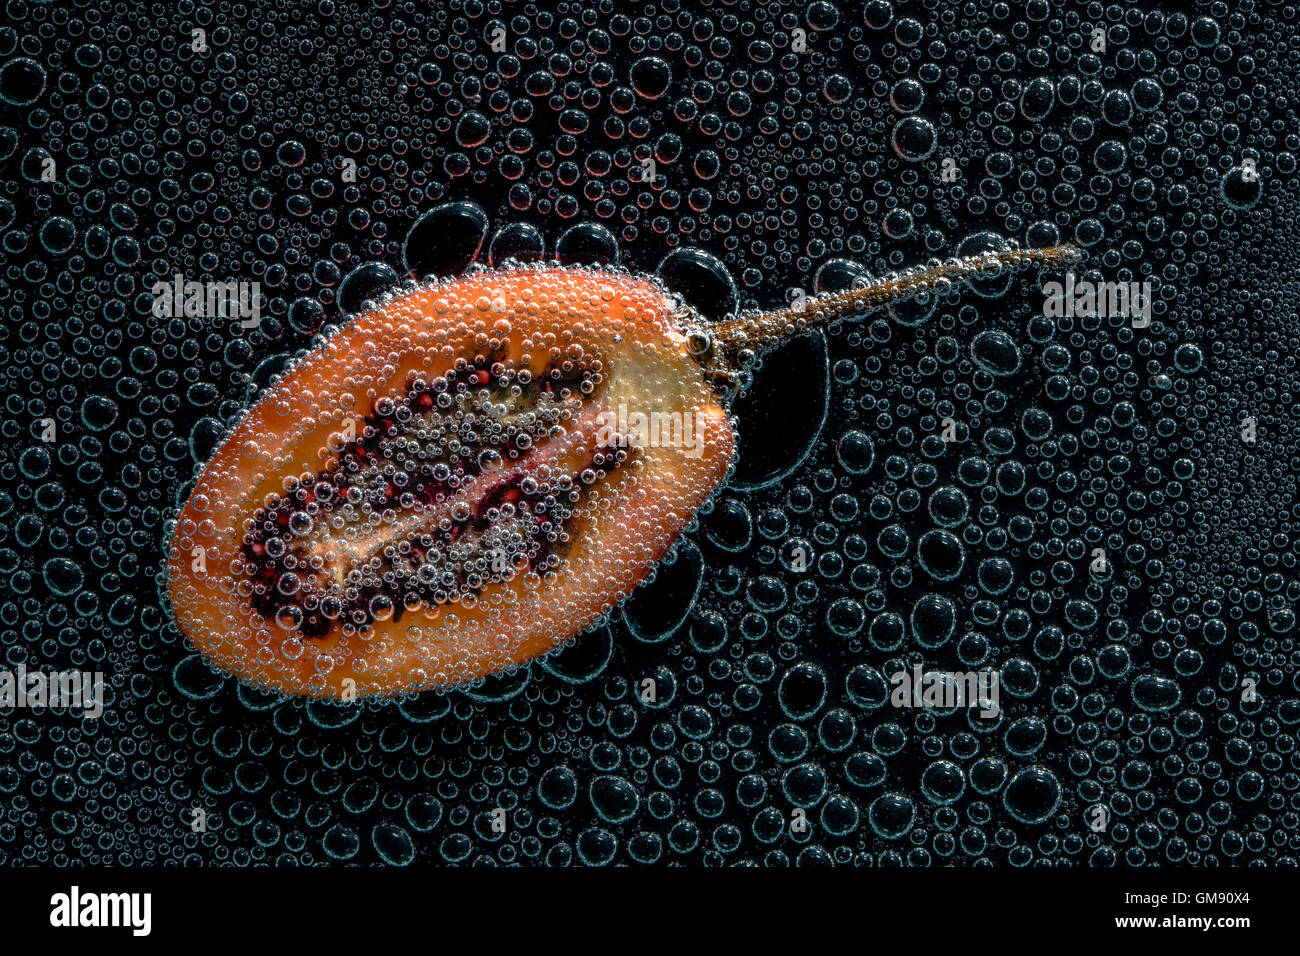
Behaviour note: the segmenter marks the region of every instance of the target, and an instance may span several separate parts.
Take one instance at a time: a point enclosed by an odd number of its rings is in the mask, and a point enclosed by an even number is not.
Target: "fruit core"
[[[605,381],[600,358],[554,362],[537,375],[508,363],[503,352],[465,361],[433,381],[412,375],[401,398],[380,397],[355,437],[334,436],[321,472],[296,479],[256,513],[242,543],[244,572],[252,583],[252,606],[263,616],[308,638],[319,638],[337,626],[348,634],[379,620],[397,620],[420,604],[434,606],[472,600],[488,586],[527,573],[540,579],[559,568],[570,545],[573,519],[590,488],[638,452],[624,440],[602,443],[592,440]]]

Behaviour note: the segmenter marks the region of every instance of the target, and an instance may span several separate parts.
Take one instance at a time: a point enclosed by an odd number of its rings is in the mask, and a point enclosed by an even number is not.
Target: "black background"
[[[5,415],[0,453],[0,641],[8,667],[103,669],[112,691],[100,722],[30,712],[0,716],[0,860],[9,864],[501,863],[1294,865],[1298,814],[1294,432],[1297,13],[1291,4],[912,3],[518,4],[145,5],[8,3],[0,33],[0,337]],[[626,616],[643,631],[686,620],[660,642],[637,639],[623,614],[569,656],[467,692],[347,711],[272,699],[208,671],[169,620],[159,575],[169,524],[202,462],[254,393],[316,334],[410,273],[451,273],[513,223],[535,225],[550,256],[652,273],[673,250],[697,247],[714,257],[696,271],[670,259],[676,288],[715,316],[956,252],[984,231],[1024,245],[1067,239],[1086,246],[1094,278],[1155,283],[1154,323],[1140,332],[1121,320],[1044,320],[1033,275],[988,298],[968,288],[917,328],[904,313],[795,344],[768,362],[738,413],[743,448],[734,483]],[[854,686],[916,659],[935,667],[998,666],[1021,677],[997,727],[868,704]],[[261,326],[152,317],[150,286],[178,272],[195,279],[259,281],[266,297]],[[979,534],[954,582],[932,581],[917,555],[934,489],[963,487]],[[906,627],[899,651],[879,648],[924,594],[942,594],[958,611],[951,640],[926,649]],[[1021,351],[1020,372],[997,380],[970,358],[976,334],[1004,331]],[[963,460],[1024,466],[1024,490],[962,485]],[[841,440],[852,429],[873,439],[873,465],[862,475],[845,468]],[[648,674],[676,688],[671,702],[647,712],[629,689]],[[1015,580],[1003,595],[983,593],[978,568],[1003,558]],[[780,562],[794,537],[810,541],[819,563],[800,575]],[[924,444],[949,416],[961,440],[931,459]],[[573,785],[572,803],[549,807],[537,794],[542,780]],[[1051,415],[1052,435],[1033,440],[1022,427],[1030,408]],[[882,553],[880,532],[896,526],[908,539],[901,559]],[[1105,546],[1113,571],[1098,581],[1087,572],[1093,546]],[[957,773],[963,790],[950,804],[928,784]],[[850,744],[827,746],[828,721],[853,723]],[[611,659],[591,681],[569,680],[607,648]],[[1110,807],[1107,832],[1089,830],[1088,807]],[[803,835],[783,826],[801,802],[812,825]],[[1018,609],[1030,622],[1017,641],[1002,625]],[[496,806],[511,813],[504,838],[486,824]],[[191,808],[207,810],[208,832],[190,832]],[[1102,673],[1119,647],[1129,660],[1123,673]],[[1254,445],[1240,438],[1245,417],[1259,425]]]

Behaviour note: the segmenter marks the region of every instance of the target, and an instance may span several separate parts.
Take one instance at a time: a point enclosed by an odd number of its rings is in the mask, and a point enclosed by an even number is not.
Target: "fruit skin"
[[[667,292],[646,278],[577,268],[537,267],[482,272],[396,294],[344,327],[294,366],[252,406],[205,466],[175,525],[167,567],[170,599],[179,627],[212,664],[262,688],[320,698],[402,694],[466,683],[527,662],[586,631],[637,588],[725,477],[733,461],[735,436],[731,419],[703,378]],[[316,475],[330,457],[327,444],[348,415],[362,420],[380,397],[399,395],[412,371],[434,378],[449,370],[458,356],[473,358],[495,344],[508,350],[509,360],[535,368],[578,347],[612,365],[601,405],[694,415],[703,432],[702,454],[692,458],[684,448],[650,446],[595,484],[572,526],[571,547],[555,579],[529,586],[523,573],[483,591],[472,605],[420,606],[396,618],[374,621],[370,640],[334,629],[319,639],[299,639],[251,609],[240,551],[251,520],[288,478]]]

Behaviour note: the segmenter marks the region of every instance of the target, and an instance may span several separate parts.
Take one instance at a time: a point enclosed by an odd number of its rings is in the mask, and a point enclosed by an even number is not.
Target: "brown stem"
[[[942,291],[964,280],[986,278],[1032,266],[1067,267],[1080,260],[1081,252],[1075,245],[1063,244],[1045,248],[997,251],[953,259],[939,265],[916,268],[880,279],[860,288],[829,294],[806,301],[801,307],[778,312],[744,315],[714,323],[700,331],[701,339],[697,357],[712,385],[733,392],[741,372],[766,352],[796,336],[849,319],[857,319],[882,307],[900,303],[927,293]]]

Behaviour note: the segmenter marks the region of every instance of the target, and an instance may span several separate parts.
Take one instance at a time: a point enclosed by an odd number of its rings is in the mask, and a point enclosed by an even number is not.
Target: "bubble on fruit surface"
[[[145,30],[115,31],[121,10],[20,4],[0,36],[0,240],[5,404],[0,447],[0,638],[11,666],[104,671],[108,703],[102,720],[17,719],[0,762],[0,861],[21,864],[637,864],[1294,864],[1296,820],[1286,787],[1300,705],[1295,673],[1296,515],[1290,501],[1296,354],[1292,249],[1299,182],[1289,63],[1296,24],[1213,2],[1193,11],[982,3],[958,12],[885,2],[684,9],[682,5],[563,4],[502,13],[473,2],[441,8],[393,0],[368,13],[333,3],[252,12],[283,47],[250,54],[241,23],[214,9],[197,50],[191,21],[164,11]],[[163,599],[162,556],[203,462],[243,414],[366,305],[477,267],[556,260],[655,276],[709,322],[749,309],[781,307],[933,259],[1065,240],[1087,246],[1075,281],[1152,283],[1151,318],[1044,311],[1052,269],[985,278],[843,325],[766,358],[736,419],[742,435],[733,483],[690,526],[645,591],[559,652],[465,691],[315,706],[230,680],[181,636]],[[894,677],[924,670],[998,673],[1000,716],[893,704]],[[259,318],[155,313],[154,283],[256,281]],[[402,460],[457,443],[466,416],[519,409],[497,400],[429,417],[365,472],[368,493]],[[297,423],[365,430],[386,348],[359,362],[349,407],[293,405]],[[334,517],[385,513],[341,506],[288,512],[285,542],[321,540]],[[366,628],[410,621],[398,593],[346,594]],[[288,609],[277,650],[311,661],[313,641]],[[491,440],[472,465],[486,476],[510,471],[509,449]],[[287,609],[315,572],[308,557],[273,592]],[[486,542],[455,554],[455,567],[497,575]],[[540,554],[539,539],[518,528],[502,537],[506,555]],[[379,582],[410,556],[380,552]],[[488,298],[483,337],[502,319]]]

